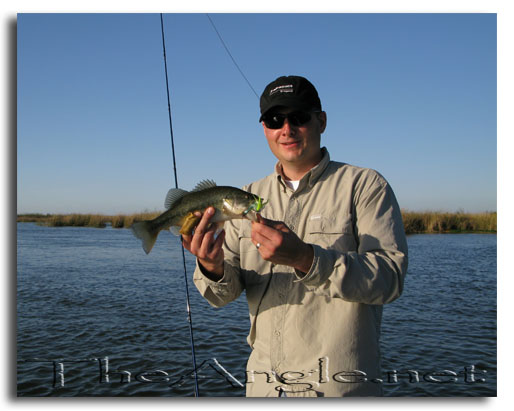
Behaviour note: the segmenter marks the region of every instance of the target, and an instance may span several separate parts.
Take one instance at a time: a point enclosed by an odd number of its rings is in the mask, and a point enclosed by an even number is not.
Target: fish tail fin
[[[152,226],[149,221],[139,221],[141,222],[136,222],[131,226],[131,230],[137,238],[141,239],[143,248],[147,255],[149,254],[155,243],[159,232],[152,228]]]

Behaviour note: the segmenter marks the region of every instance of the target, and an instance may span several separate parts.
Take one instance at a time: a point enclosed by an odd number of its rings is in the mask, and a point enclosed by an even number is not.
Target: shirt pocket
[[[251,222],[243,220],[239,233],[240,261],[240,268],[241,268],[246,286],[265,283],[268,280],[271,273],[271,263],[263,259],[256,247],[253,243],[251,237]]]
[[[240,251],[241,255],[249,253],[258,253],[258,252],[255,246],[252,242],[251,237],[251,222],[249,221],[243,220],[238,234]]]
[[[353,219],[351,214],[339,215],[329,216],[315,215],[311,216],[306,225],[306,234],[307,232],[306,242],[318,245],[324,249],[340,251],[341,252],[356,251],[358,245],[354,234],[353,225]]]

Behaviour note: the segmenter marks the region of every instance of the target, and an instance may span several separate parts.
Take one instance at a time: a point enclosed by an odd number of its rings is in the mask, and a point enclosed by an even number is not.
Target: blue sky
[[[409,210],[496,211],[496,159],[497,143],[496,110],[496,14],[334,14],[214,14],[210,15],[241,68],[259,95],[268,82],[285,73],[307,76],[317,87],[329,124],[321,139],[333,159],[379,170],[393,186],[401,207]],[[159,14],[18,14],[17,22],[17,213],[37,212],[50,213],[83,212],[117,213],[162,210],[165,192],[174,185],[169,130]],[[260,125],[258,100],[230,59],[205,14],[164,14],[172,112],[179,185],[187,190],[206,177],[225,185],[241,186],[271,173],[275,162],[266,142]]]

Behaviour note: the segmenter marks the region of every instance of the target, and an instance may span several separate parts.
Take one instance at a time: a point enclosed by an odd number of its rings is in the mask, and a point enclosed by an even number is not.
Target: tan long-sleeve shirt
[[[392,190],[381,175],[372,170],[331,161],[324,147],[322,160],[301,179],[295,192],[285,184],[279,163],[273,174],[243,188],[269,201],[261,214],[266,218],[283,222],[304,241],[312,245],[315,259],[305,276],[299,276],[293,268],[264,261],[251,241],[251,223],[247,220],[234,220],[226,224],[224,275],[219,282],[209,280],[197,265],[193,282],[212,306],[220,307],[235,299],[245,290],[249,308],[251,327],[247,340],[252,350],[247,366],[247,396],[278,396],[282,389],[289,396],[347,396],[382,395],[379,344],[382,305],[391,302],[401,295],[407,267],[407,247],[400,210]]]

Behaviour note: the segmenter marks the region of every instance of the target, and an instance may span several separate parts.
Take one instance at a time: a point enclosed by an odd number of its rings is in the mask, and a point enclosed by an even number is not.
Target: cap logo
[[[276,93],[278,92],[283,93],[291,93],[295,90],[293,90],[293,85],[291,84],[287,85],[285,85],[279,86],[273,89],[269,92],[269,96],[271,96]]]

